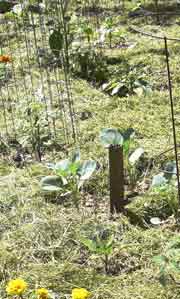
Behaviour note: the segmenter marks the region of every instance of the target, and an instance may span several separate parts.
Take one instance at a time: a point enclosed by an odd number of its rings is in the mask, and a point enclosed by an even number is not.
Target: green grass
[[[161,190],[149,190],[133,199],[127,208],[126,216],[117,215],[112,219],[109,214],[108,160],[108,152],[100,144],[99,133],[102,128],[109,127],[114,127],[122,129],[133,127],[136,132],[135,143],[143,147],[149,158],[154,158],[154,167],[150,172],[147,179],[151,181],[153,174],[157,174],[164,161],[175,159],[172,150],[161,157],[158,156],[173,145],[171,119],[167,85],[166,69],[163,44],[156,41],[129,31],[128,22],[121,24],[124,15],[119,20],[127,39],[135,47],[107,50],[103,53],[107,60],[117,57],[117,63],[108,65],[110,76],[116,72],[119,79],[124,61],[144,75],[153,87],[151,93],[146,96],[112,97],[102,91],[100,87],[77,77],[72,80],[72,94],[77,114],[78,144],[84,159],[92,158],[98,161],[101,167],[85,189],[79,211],[73,206],[71,198],[60,204],[54,196],[45,196],[40,189],[40,179],[49,172],[44,166],[44,162],[57,161],[66,156],[65,151],[47,147],[42,164],[32,162],[30,155],[27,155],[27,162],[24,168],[17,168],[12,158],[15,149],[8,148],[9,155],[1,155],[0,172],[0,298],[7,298],[5,291],[6,283],[11,279],[18,277],[24,278],[29,283],[29,291],[39,286],[46,287],[61,298],[70,298],[71,288],[76,287],[84,287],[91,291],[94,299],[141,299],[174,299],[179,297],[179,288],[170,282],[166,288],[162,287],[158,280],[158,269],[152,260],[153,256],[161,254],[168,241],[179,234],[179,227],[172,216],[177,210],[177,195],[175,189]],[[116,232],[116,240],[110,262],[111,274],[105,275],[101,258],[94,254],[90,254],[79,241],[79,233],[84,224],[93,227],[98,224],[109,225]],[[180,43],[171,42],[169,45],[173,84],[177,126],[177,138],[180,139],[179,112],[179,55]],[[177,23],[170,26],[163,26],[159,29],[172,37],[178,35],[179,27]],[[23,118],[19,124],[19,115],[23,114],[20,107],[18,114],[14,116],[20,137],[24,137],[24,132],[22,128]],[[151,217],[159,217],[166,222],[162,225],[155,228],[150,222]],[[146,25],[140,19],[136,22],[146,30],[155,30],[160,28],[156,24]],[[38,87],[39,77],[36,66],[32,60],[32,68],[34,75],[34,84]],[[18,91],[22,98],[22,104],[26,101],[25,91],[19,81]],[[12,40],[13,50],[17,55],[15,65],[19,71],[17,44]],[[79,114],[87,111],[91,112],[91,116],[85,120],[79,120]],[[2,133],[4,131],[4,124],[1,114],[0,119]],[[65,146],[66,151],[71,151],[74,146]],[[61,130],[61,124],[57,116],[57,127]],[[127,8],[132,4],[127,0]],[[51,72],[52,81],[55,75]],[[13,87],[10,91],[13,97]],[[9,128],[12,123],[9,118]],[[59,77],[64,78],[60,72]],[[26,82],[30,85],[28,77]],[[32,95],[29,87],[28,93]],[[21,98],[17,104],[21,104]]]

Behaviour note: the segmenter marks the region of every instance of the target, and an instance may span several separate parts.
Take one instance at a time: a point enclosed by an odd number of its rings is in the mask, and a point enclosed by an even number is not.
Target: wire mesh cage
[[[31,145],[33,151],[39,152],[39,160],[42,143],[47,143],[55,138],[61,143],[70,143],[76,139],[75,116],[71,91],[71,80],[67,69],[67,65],[65,47],[61,47],[60,40],[54,41],[58,32],[59,26],[64,31],[62,12],[63,10],[61,2],[53,1],[49,8],[49,4],[36,3],[36,5],[27,5],[20,3],[12,7],[10,12],[1,15],[0,37],[1,41],[0,86],[1,118],[1,135],[15,140],[18,144],[23,145],[27,143]],[[57,45],[52,43],[60,43]]]
[[[8,1],[5,6],[0,5],[0,37],[1,41],[0,82],[1,121],[1,142],[4,137],[22,146],[27,144],[31,147],[31,151],[37,152],[40,160],[42,148],[53,140],[62,143],[69,144],[77,140],[77,116],[75,112],[72,87],[72,74],[81,78],[103,81],[103,73],[96,66],[102,51],[113,46],[112,28],[114,24],[112,18],[123,9],[124,1],[66,1],[62,0],[44,1]],[[108,41],[106,46],[105,37],[106,32],[108,36]]]

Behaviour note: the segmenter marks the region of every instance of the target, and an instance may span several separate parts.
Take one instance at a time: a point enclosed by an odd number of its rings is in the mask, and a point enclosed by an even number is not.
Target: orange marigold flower
[[[0,63],[3,63],[12,62],[12,57],[8,55],[0,55]]]

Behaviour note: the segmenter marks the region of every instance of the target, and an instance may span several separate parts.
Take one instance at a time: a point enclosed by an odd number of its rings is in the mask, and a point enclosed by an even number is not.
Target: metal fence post
[[[124,173],[123,152],[123,147],[118,145],[114,146],[110,146],[109,149],[109,165],[110,185],[110,212],[112,213],[116,212],[118,213],[123,211],[124,205],[125,204],[124,197]]]

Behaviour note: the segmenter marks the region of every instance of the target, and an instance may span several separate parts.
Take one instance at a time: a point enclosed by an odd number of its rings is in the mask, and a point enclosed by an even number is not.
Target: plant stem
[[[109,259],[108,258],[108,254],[105,254],[105,260],[104,258],[105,268],[105,273],[108,274],[108,265]]]
[[[112,32],[110,30],[109,35],[109,46],[111,50],[112,48]]]

